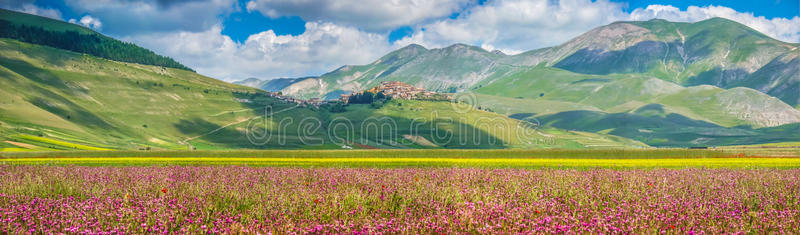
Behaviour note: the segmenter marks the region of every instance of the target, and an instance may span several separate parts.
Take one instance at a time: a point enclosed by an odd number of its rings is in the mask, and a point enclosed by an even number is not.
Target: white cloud
[[[363,32],[351,27],[341,26],[330,23],[308,22],[304,33],[296,36],[286,35],[278,36],[271,30],[251,35],[244,43],[236,43],[227,36],[221,34],[221,27],[217,25],[206,31],[193,33],[189,32],[161,33],[130,37],[129,40],[168,56],[172,57],[203,74],[220,79],[230,81],[253,77],[265,78],[316,75],[329,71],[344,64],[359,64],[368,63],[392,49],[385,35]]]
[[[102,23],[100,20],[89,15],[84,15],[80,20],[70,19],[68,22],[75,24],[79,24],[89,28],[96,29],[98,30],[102,28]]]
[[[767,35],[780,40],[791,42],[800,42],[800,17],[796,16],[790,19],[784,18],[776,18],[768,19],[762,16],[755,16],[751,13],[738,12],[733,9],[722,6],[710,6],[702,7],[690,6],[684,11],[672,6],[666,5],[651,5],[644,9],[637,9],[632,12],[630,16],[630,20],[646,20],[654,18],[658,18],[671,21],[686,22],[695,22],[704,20],[715,17],[720,17],[732,20],[748,26]]]
[[[603,0],[596,1],[586,0],[563,0],[559,1],[541,0],[499,0],[490,2],[482,6],[476,6],[455,19],[447,19],[418,26],[416,32],[411,36],[398,41],[398,44],[416,43],[429,47],[443,47],[457,42],[479,45],[488,50],[495,49],[511,54],[542,47],[556,45],[591,29],[626,17],[621,5]]]
[[[468,5],[473,0],[253,0],[247,3],[247,11],[258,11],[267,16],[274,18],[282,16],[298,16],[308,21],[325,21],[343,25],[352,26],[370,31],[383,31],[390,30],[396,27],[410,25],[437,18],[446,17]]]
[[[127,0],[66,0],[65,2],[76,12],[89,14],[96,18],[103,19],[104,28],[103,33],[119,36],[125,36],[158,32],[175,32],[179,31],[200,32],[208,30],[220,22],[219,16],[228,14],[237,10],[237,0],[205,0],[171,1]]]

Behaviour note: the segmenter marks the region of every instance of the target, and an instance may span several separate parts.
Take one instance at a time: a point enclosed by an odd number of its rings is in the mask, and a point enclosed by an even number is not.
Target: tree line
[[[134,45],[136,44],[124,42],[97,34],[86,34],[75,31],[55,31],[47,30],[37,26],[18,25],[6,20],[0,20],[0,37],[13,39],[28,43],[43,45],[52,47],[91,55],[117,61],[159,66],[174,68],[195,72],[190,68],[185,66],[177,62],[171,58],[159,55],[147,49]]]
[[[348,101],[349,103],[356,104],[370,104],[377,101],[388,101],[390,98],[386,96],[383,92],[374,93],[367,91],[364,92],[351,95]]]

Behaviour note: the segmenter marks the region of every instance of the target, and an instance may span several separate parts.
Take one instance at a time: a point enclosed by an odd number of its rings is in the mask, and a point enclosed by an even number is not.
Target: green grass
[[[12,136],[12,138],[18,138],[24,140],[32,141],[44,145],[55,145],[72,149],[85,150],[90,150],[99,151],[110,150],[112,149],[97,147],[89,146],[78,144],[57,140],[42,137],[27,135],[19,135],[15,136]]]
[[[36,150],[26,149],[28,148],[10,147],[6,147],[4,148],[0,148],[0,152],[27,152],[34,151]]]
[[[119,149],[133,149],[149,147],[164,149],[186,149],[181,140],[207,133],[219,127],[258,115],[259,109],[252,106],[276,103],[274,99],[259,97],[262,92],[255,89],[231,84],[182,70],[117,62],[57,49],[29,44],[7,39],[0,39],[0,86],[4,87],[0,92],[0,120],[4,123],[0,128],[0,141],[19,135],[39,136],[56,141],[67,142],[85,146],[112,146]],[[224,132],[212,137],[202,137],[193,142],[210,143],[242,141],[240,132]],[[253,99],[251,104],[237,102],[234,98]],[[49,147],[50,143],[35,141],[41,147]],[[276,108],[289,106],[277,104]],[[235,112],[243,109],[247,112]],[[234,129],[243,125],[230,127]]]
[[[263,91],[224,82],[182,70],[118,62],[0,38],[0,86],[9,88],[0,91],[0,140],[19,139],[38,148],[55,150],[86,149],[97,147],[107,149],[161,149],[184,150],[194,148],[202,150],[249,149],[340,149],[342,145],[333,143],[327,128],[305,129],[300,126],[303,118],[313,118],[326,125],[343,118],[350,120],[352,127],[350,132],[337,130],[333,133],[346,133],[344,144],[356,148],[574,148],[647,147],[639,142],[607,135],[558,130],[554,128],[537,128],[496,113],[472,109],[459,112],[449,102],[409,101],[393,101],[377,109],[366,105],[349,105],[344,113],[329,113],[323,110],[286,103],[264,96]],[[251,143],[245,134],[249,123],[266,130],[275,137],[264,143]],[[384,118],[390,118],[396,125],[387,133],[367,129],[370,123]],[[432,146],[422,146],[405,140],[402,135],[411,135],[438,143]],[[264,106],[271,106],[274,113],[271,120],[264,120]],[[324,140],[322,144],[304,142],[303,134],[313,140]],[[444,133],[452,137],[451,141],[444,138],[437,140],[436,133]],[[16,136],[39,136],[44,139],[23,139]],[[240,103],[235,99],[248,99],[251,103]],[[531,133],[521,139],[516,133]],[[292,120],[282,127],[281,120]]]
[[[723,89],[711,86],[702,86],[685,88],[673,83],[646,76],[631,74],[591,75],[575,73],[556,68],[536,67],[529,70],[513,74],[475,90],[478,94],[476,98],[478,104],[485,106],[504,114],[529,113],[540,115],[577,110],[600,111],[611,113],[619,113],[630,112],[649,104],[658,104],[664,107],[664,115],[675,114],[694,119],[712,123],[725,127],[733,127],[741,125],[749,125],[755,127],[775,126],[783,123],[774,120],[797,118],[800,114],[790,106],[761,92],[746,88]]]

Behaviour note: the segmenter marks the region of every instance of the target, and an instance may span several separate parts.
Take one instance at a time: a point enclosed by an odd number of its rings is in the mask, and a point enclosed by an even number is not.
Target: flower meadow
[[[754,169],[632,169],[625,170],[593,169],[576,170],[566,169],[410,168],[308,168],[221,166],[137,166],[111,167],[57,166],[0,166],[0,233],[156,234],[239,233],[588,233],[786,233],[797,232],[800,225],[800,170]]]

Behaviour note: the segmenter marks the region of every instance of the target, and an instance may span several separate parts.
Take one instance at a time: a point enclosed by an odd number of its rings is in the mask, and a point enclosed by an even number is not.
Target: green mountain
[[[489,52],[477,47],[459,44],[439,49],[427,49],[418,45],[410,45],[392,52],[370,64],[357,66],[345,66],[319,77],[299,80],[283,88],[286,93],[301,97],[326,97],[328,93],[359,90],[387,80],[395,80],[437,91],[461,91],[477,88],[514,73],[527,70],[540,64],[582,74],[601,75],[626,74],[657,78],[683,86],[712,85],[723,88],[749,87],[779,98],[788,104],[794,106],[798,105],[798,68],[799,45],[778,41],[748,27],[720,17],[694,23],[680,23],[657,20],[641,22],[618,22],[592,30],[559,46],[534,50],[515,55]]]
[[[427,49],[421,46],[412,44],[384,56],[370,64],[358,66],[344,66],[318,77],[312,77],[299,79],[281,89],[282,93],[305,98],[338,98],[339,94],[362,90],[375,86],[383,81],[400,81],[438,92],[461,91],[486,81],[490,77],[501,77],[517,70],[521,66],[513,63],[508,56],[498,53],[489,52],[477,47],[460,44],[456,44],[449,47],[438,49]]]
[[[373,86],[382,81],[401,81],[439,92],[450,92],[473,99],[475,104],[509,116],[527,120],[545,118],[555,127],[622,136],[657,145],[681,146],[698,145],[700,140],[717,138],[708,132],[692,129],[679,138],[672,138],[665,142],[650,141],[622,131],[614,132],[614,125],[607,125],[602,130],[577,128],[581,125],[552,121],[562,119],[562,114],[575,119],[575,114],[609,115],[618,129],[628,126],[623,120],[639,119],[654,121],[648,112],[636,112],[647,107],[660,107],[658,117],[667,121],[672,118],[711,125],[702,127],[741,132],[774,127],[782,131],[782,126],[800,122],[800,49],[800,45],[778,41],[738,23],[720,17],[694,23],[680,23],[657,20],[638,22],[617,22],[594,29],[560,45],[512,55],[486,51],[478,47],[459,44],[437,49],[428,49],[418,45],[410,45],[392,52],[367,65],[345,66],[320,76],[293,80],[288,79],[276,80],[269,89],[298,97],[336,98],[341,94]],[[718,145],[777,141],[794,138],[791,133],[785,135],[769,131],[780,138],[757,138],[752,135],[703,142]]]
[[[392,100],[383,104],[322,105],[316,106],[282,101],[261,90],[223,82],[181,69],[116,61],[48,46],[32,44],[9,38],[0,38],[0,100],[0,151],[135,149],[275,149],[326,148],[330,149],[353,148],[530,148],[647,147],[640,142],[616,136],[537,126],[499,114],[443,101]],[[26,15],[27,19],[18,19],[31,27],[63,30],[68,33],[96,34],[81,27],[74,27],[54,20]]]
[[[792,71],[797,69],[797,63],[790,62],[798,56],[797,48],[799,45],[778,41],[748,27],[723,18],[714,18],[694,23],[677,23],[660,20],[654,20],[643,22],[619,22],[593,30],[565,44],[547,51],[543,54],[559,54],[568,51],[568,55],[549,61],[553,66],[578,73],[603,75],[612,74],[639,74],[651,76],[685,86],[702,85],[712,85],[723,88],[750,87],[776,97],[793,106],[797,106],[798,75]]]

